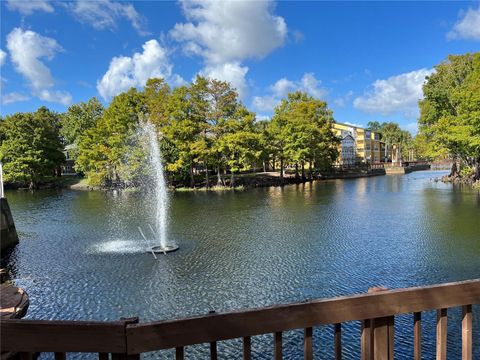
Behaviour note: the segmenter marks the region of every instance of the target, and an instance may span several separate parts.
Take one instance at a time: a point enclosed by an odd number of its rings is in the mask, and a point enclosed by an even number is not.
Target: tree
[[[398,124],[394,122],[386,122],[380,123],[376,121],[370,122],[367,125],[371,130],[376,132],[381,135],[382,139],[385,143],[385,157],[386,159],[389,149],[396,152],[392,154],[393,159],[397,161],[401,161],[404,154],[406,158],[410,152],[414,147],[413,143],[413,139],[411,133],[405,130],[402,130]]]
[[[255,114],[250,112],[244,107],[240,106],[236,111],[235,116],[226,121],[223,125],[223,134],[218,140],[217,151],[221,154],[230,170],[230,186],[235,187],[235,172],[250,170],[252,164],[258,159],[261,153],[260,147],[261,135],[256,132],[254,126]]]
[[[272,137],[275,154],[280,158],[281,178],[283,182],[283,171],[285,162],[293,163],[295,167],[295,176],[298,177],[298,167],[301,166],[302,172],[302,178],[305,178],[305,164],[310,163],[310,174],[314,164],[323,168],[329,168],[338,155],[336,148],[337,139],[332,130],[333,117],[325,102],[314,98],[305,93],[299,91],[288,94],[286,99],[282,99],[281,103],[276,107],[270,128]]]
[[[134,88],[115,96],[109,106],[98,121],[96,126],[88,130],[81,140],[79,146],[79,155],[76,165],[79,170],[84,172],[94,185],[105,185],[109,183],[128,185],[136,183],[136,172],[132,170],[140,165],[141,159],[141,154],[131,151],[139,121],[146,115],[145,96]]]
[[[65,113],[61,117],[61,125],[60,134],[64,139],[67,144],[74,144],[78,145],[80,138],[85,132],[87,130],[95,126],[97,122],[101,117],[104,111],[104,107],[97,98],[93,97],[86,102],[82,102],[78,104],[71,105]]]
[[[471,169],[473,180],[480,180],[480,53],[468,54],[458,56],[450,56],[443,62],[435,67],[435,73],[428,77],[423,87],[424,99],[419,102],[420,109],[419,128],[420,134],[426,138],[430,148],[429,152],[435,154],[448,153],[454,161],[450,176],[459,176],[461,168]]]
[[[38,187],[38,183],[43,177],[59,174],[59,167],[65,159],[62,151],[63,147],[59,137],[59,116],[43,106],[33,113],[17,113],[11,116],[7,116],[0,124],[0,137],[1,141],[0,150],[0,159],[4,164],[4,178],[6,182],[28,182],[30,189],[34,189]]]
[[[168,171],[179,174],[184,178],[183,174],[187,175],[190,188],[195,186],[195,179],[194,172],[195,166],[200,160],[205,151],[203,140],[200,135],[202,130],[202,123],[196,117],[192,115],[192,104],[189,95],[189,89],[184,85],[173,90],[168,99],[166,107],[167,120],[160,129],[162,136],[162,151],[163,157],[166,161],[166,167]]]

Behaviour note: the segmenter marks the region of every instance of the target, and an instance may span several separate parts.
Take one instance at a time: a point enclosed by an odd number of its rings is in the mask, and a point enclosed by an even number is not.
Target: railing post
[[[128,354],[128,344],[127,331],[127,326],[131,324],[135,324],[139,322],[139,318],[137,317],[133,317],[131,318],[122,318],[119,320],[123,321],[124,325],[124,330],[125,348],[125,352],[121,354],[116,353],[112,354],[112,360],[139,360],[141,355],[137,354]]]
[[[393,360],[394,352],[394,316],[389,316],[387,317],[377,318],[369,320],[364,320],[362,328],[362,360]],[[374,287],[369,288],[368,293],[375,293],[387,291],[389,289],[382,287]]]

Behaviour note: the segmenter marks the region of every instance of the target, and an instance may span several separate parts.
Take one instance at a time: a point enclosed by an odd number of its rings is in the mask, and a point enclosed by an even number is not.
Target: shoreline
[[[292,174],[286,174],[282,182],[278,172],[270,172],[250,174],[240,174],[235,177],[235,187],[229,185],[229,177],[226,181],[226,185],[212,185],[207,189],[202,181],[194,188],[182,186],[169,186],[170,190],[176,192],[206,192],[213,191],[217,192],[232,191],[244,191],[252,188],[269,187],[277,187],[289,185],[302,184],[316,181],[340,179],[348,179],[365,178],[386,175],[384,170],[375,169],[371,171],[358,171],[339,173],[326,173],[308,178],[296,177]],[[74,176],[57,178],[40,181],[36,190],[63,189],[67,189],[79,191],[111,191],[115,190],[122,191],[136,191],[136,188],[108,187],[93,186],[89,184],[85,178]],[[6,189],[22,191],[27,191],[30,189],[24,184],[7,184]]]
[[[370,171],[358,171],[339,173],[326,173],[309,178],[303,179],[301,177],[297,178],[291,174],[286,174],[282,182],[278,173],[269,172],[265,173],[247,174],[241,174],[236,176],[234,188],[228,185],[228,180],[226,185],[213,185],[208,188],[202,183],[193,188],[181,186],[169,186],[169,190],[173,192],[214,192],[237,191],[244,191],[252,188],[271,187],[278,187],[290,185],[303,184],[316,181],[320,181],[342,179],[349,179],[366,178],[387,175],[384,169],[374,169]],[[78,191],[118,191],[133,192],[139,190],[135,188],[109,187],[91,186],[85,178],[74,176],[69,176],[51,180],[41,181],[37,190],[60,189],[68,189]],[[456,178],[452,179],[447,176],[433,178],[433,180],[447,183],[467,185],[473,188],[480,188],[480,182],[466,181],[467,179]],[[30,190],[22,184],[7,184],[6,189],[25,191]]]

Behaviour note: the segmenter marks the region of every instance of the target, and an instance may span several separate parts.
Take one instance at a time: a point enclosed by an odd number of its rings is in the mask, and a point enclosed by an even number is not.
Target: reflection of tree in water
[[[429,188],[424,190],[425,223],[430,230],[439,244],[443,244],[447,247],[462,247],[469,251],[480,253],[479,221],[480,219],[480,193],[465,189],[457,188],[452,191],[444,192],[434,189]]]

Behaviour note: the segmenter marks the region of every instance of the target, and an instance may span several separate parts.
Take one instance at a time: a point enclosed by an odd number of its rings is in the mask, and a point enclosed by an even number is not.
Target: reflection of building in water
[[[333,130],[337,136],[339,136],[341,140],[339,148],[340,157],[337,161],[338,165],[350,166],[358,164],[370,164],[391,161],[391,149],[388,149],[385,143],[380,138],[380,134],[373,131],[352,125],[335,122],[333,125]]]

